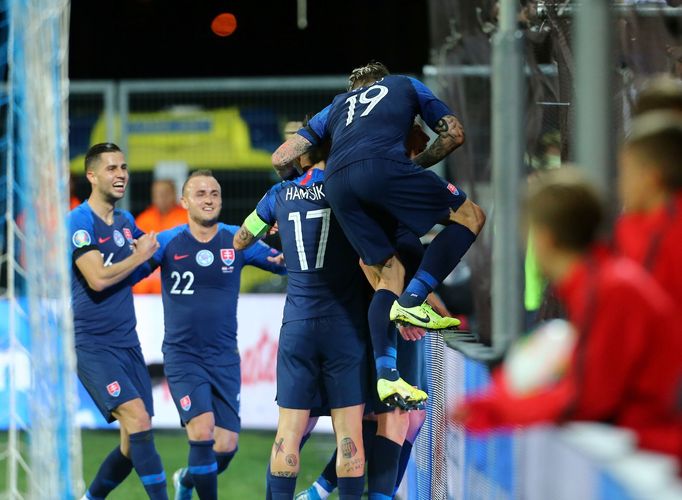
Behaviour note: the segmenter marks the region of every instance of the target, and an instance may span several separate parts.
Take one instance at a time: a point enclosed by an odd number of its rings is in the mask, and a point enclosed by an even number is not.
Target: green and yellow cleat
[[[377,389],[380,400],[388,406],[400,408],[404,410],[420,409],[428,398],[428,395],[423,391],[416,388],[405,382],[402,378],[392,381],[380,378],[377,381]]]
[[[403,324],[407,324],[420,327],[430,331],[434,331],[448,329],[453,329],[461,324],[460,319],[449,317],[443,317],[434,311],[432,307],[425,302],[418,306],[407,308],[401,306],[396,299],[392,305],[390,312],[390,320]]]

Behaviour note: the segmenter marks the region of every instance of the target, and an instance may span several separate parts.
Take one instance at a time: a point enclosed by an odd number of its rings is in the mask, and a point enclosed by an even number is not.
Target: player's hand
[[[278,224],[276,221],[275,224],[269,229],[267,234],[271,236],[278,233]]]
[[[409,158],[413,158],[425,150],[429,141],[429,136],[425,133],[423,129],[419,124],[414,123],[405,143]]]
[[[134,251],[142,256],[145,261],[151,258],[159,247],[160,246],[157,240],[157,234],[155,231],[151,231],[148,233],[143,235],[139,238],[133,242]]]
[[[273,257],[269,256],[267,258],[268,261],[275,264],[280,266],[284,266],[285,261],[284,260],[284,255],[285,254],[281,253],[278,255]]]
[[[426,330],[420,327],[414,326],[409,326],[399,325],[398,328],[400,334],[404,340],[409,341],[416,341],[422,339],[426,334]]]

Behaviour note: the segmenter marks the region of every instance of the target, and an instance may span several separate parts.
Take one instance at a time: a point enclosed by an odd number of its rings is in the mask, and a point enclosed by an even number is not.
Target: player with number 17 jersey
[[[255,212],[258,218],[269,226],[278,223],[288,274],[288,285],[278,357],[277,393],[278,403],[283,408],[308,409],[320,406],[319,391],[326,392],[330,408],[340,408],[365,403],[366,312],[365,279],[358,264],[358,257],[346,238],[328,204],[323,183],[324,171],[312,167],[306,174],[293,181],[287,181],[273,186],[258,204]]]

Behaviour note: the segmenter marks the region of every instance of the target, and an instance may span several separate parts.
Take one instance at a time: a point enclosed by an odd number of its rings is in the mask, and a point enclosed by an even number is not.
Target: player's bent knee
[[[485,212],[476,204],[470,200],[466,200],[456,211],[451,211],[449,222],[453,222],[458,223],[466,227],[475,234],[478,235],[485,225],[486,219]]]
[[[151,429],[151,419],[141,398],[137,398],[130,401],[125,402],[112,411],[112,415],[118,420],[120,424],[125,430],[127,434],[131,434],[146,431]]]
[[[218,427],[216,427],[214,434],[215,443],[214,448],[218,453],[231,453],[237,449],[238,445],[239,433]]]
[[[193,441],[205,441],[214,439],[214,431],[215,427],[213,414],[210,412],[206,412],[192,418],[186,425],[188,438]]]

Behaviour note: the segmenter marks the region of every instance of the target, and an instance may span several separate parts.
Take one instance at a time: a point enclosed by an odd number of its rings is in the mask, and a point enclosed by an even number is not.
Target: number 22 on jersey
[[[353,95],[347,98],[345,102],[349,103],[349,107],[346,122],[346,126],[350,125],[353,121],[355,114],[357,101],[361,104],[367,104],[367,106],[360,116],[361,117],[367,116],[382,99],[387,95],[389,90],[387,87],[380,85],[374,85],[358,95]]]

